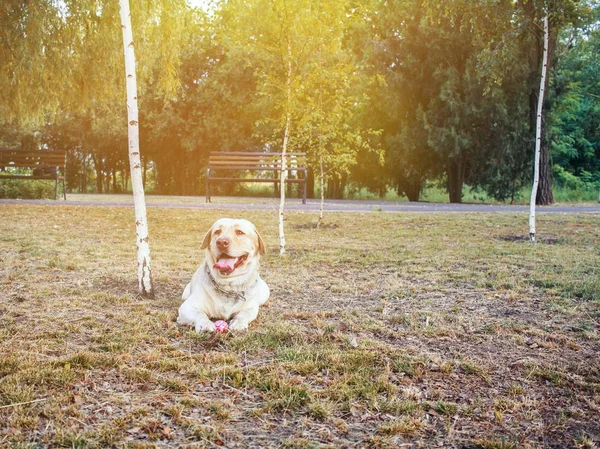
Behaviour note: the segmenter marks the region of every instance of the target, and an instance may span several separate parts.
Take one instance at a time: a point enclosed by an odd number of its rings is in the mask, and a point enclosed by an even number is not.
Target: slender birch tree
[[[141,294],[150,297],[154,294],[151,277],[151,265],[147,217],[144,189],[142,178],[141,162],[139,144],[139,130],[137,96],[136,68],[133,37],[129,4],[129,0],[120,0],[120,11],[124,50],[127,99],[128,123],[128,138],[129,156],[136,223],[136,239],[138,263],[138,287]]]
[[[298,90],[301,79],[300,75],[305,63],[314,51],[316,41],[311,32],[314,28],[313,23],[306,23],[302,20],[310,18],[311,0],[299,0],[295,3],[284,0],[259,0],[252,2],[233,0],[224,4],[221,12],[231,58],[236,58],[254,69],[260,97],[267,103],[267,111],[257,124],[266,144],[273,148],[281,148],[282,156],[280,178],[280,198],[278,214],[279,242],[280,255],[285,254],[286,243],[284,229],[285,185],[287,174],[287,152],[290,147],[296,147],[296,117],[298,117]]]
[[[531,241],[535,243],[536,225],[536,200],[539,180],[540,160],[542,137],[542,125],[543,117],[542,112],[544,100],[548,62],[549,30],[548,16],[546,13],[543,20],[544,24],[543,55],[541,76],[537,108],[536,129],[536,137],[533,186],[532,189],[530,203],[529,234]]]
[[[291,95],[292,73],[291,46],[288,35],[287,49],[288,51],[288,66],[286,80],[286,112],[285,127],[282,148],[281,168],[280,177],[280,201],[278,218],[279,216],[279,241],[280,255],[285,254],[285,245],[286,245],[284,229],[284,211],[286,194],[285,191],[285,183],[287,176],[287,149],[289,138],[291,119]]]

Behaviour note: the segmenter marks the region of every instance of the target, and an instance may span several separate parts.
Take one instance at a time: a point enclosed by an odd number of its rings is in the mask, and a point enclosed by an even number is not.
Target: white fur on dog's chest
[[[208,314],[211,318],[218,319],[228,320],[235,315],[246,308],[246,302],[235,298],[226,297],[217,293],[212,292],[208,295],[211,299],[208,305]],[[216,296],[220,297],[218,301],[214,301]]]

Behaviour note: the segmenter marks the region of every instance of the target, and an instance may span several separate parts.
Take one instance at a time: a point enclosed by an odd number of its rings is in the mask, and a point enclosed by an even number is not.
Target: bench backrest
[[[242,152],[211,152],[209,158],[209,168],[216,169],[261,170],[281,170],[282,153],[264,153]],[[286,160],[287,169],[295,170],[306,168],[306,153],[286,153]]]
[[[9,150],[0,150],[0,167],[6,168],[11,167],[31,168],[46,167],[57,167],[64,169],[66,165],[66,151],[31,151]]]

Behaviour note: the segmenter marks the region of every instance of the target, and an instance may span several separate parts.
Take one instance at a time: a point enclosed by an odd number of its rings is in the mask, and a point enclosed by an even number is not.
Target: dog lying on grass
[[[249,323],[256,319],[260,307],[269,299],[270,293],[269,287],[259,276],[260,255],[266,253],[263,240],[253,224],[247,220],[222,218],[215,222],[204,237],[201,246],[205,251],[205,259],[193,276],[191,282],[187,284],[182,295],[183,303],[179,309],[177,323],[181,325],[192,325],[197,332],[206,331],[214,332],[216,328],[210,318],[229,321],[229,330],[244,330],[248,328]]]

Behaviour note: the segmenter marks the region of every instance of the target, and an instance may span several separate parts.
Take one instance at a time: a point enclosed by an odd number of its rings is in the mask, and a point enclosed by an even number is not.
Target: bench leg
[[[211,202],[210,187],[210,170],[211,169],[207,168],[206,177],[206,186],[205,191],[206,199],[206,203],[210,203]]]
[[[65,181],[65,177],[63,174],[62,180],[63,196],[63,197],[66,202],[66,190]]]
[[[302,204],[304,204],[304,206],[307,202],[307,172],[308,171],[304,170],[303,183],[303,189]]]
[[[59,184],[58,176],[55,180],[55,185],[54,200],[57,200],[58,182]]]

